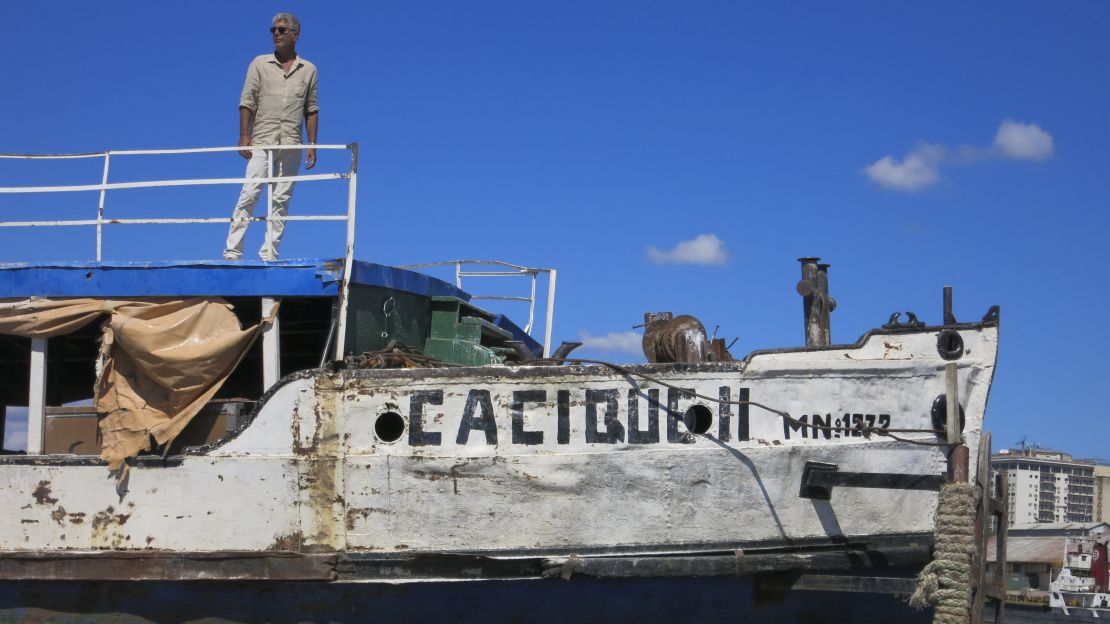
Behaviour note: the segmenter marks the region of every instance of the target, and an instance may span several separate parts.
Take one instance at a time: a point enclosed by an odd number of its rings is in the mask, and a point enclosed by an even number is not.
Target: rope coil
[[[918,578],[917,588],[909,600],[911,607],[922,609],[929,605],[934,607],[934,624],[967,624],[970,620],[972,604],[972,562],[977,550],[975,531],[975,519],[981,493],[977,485],[965,483],[951,483],[943,486],[939,494],[936,518],[934,559],[923,569]]]

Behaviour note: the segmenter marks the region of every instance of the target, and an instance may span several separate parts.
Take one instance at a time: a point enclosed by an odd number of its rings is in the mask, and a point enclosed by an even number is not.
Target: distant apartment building
[[[1095,490],[1096,494],[1095,507],[1095,521],[1110,523],[1110,466],[1096,465],[1094,469],[1094,474],[1096,483]]]
[[[1096,465],[1090,462],[1076,461],[1067,453],[1035,449],[1018,449],[1001,452],[991,457],[993,479],[1006,478],[1009,486],[1008,521],[1010,526],[1017,524],[1062,522],[1091,522],[1101,518],[1095,513],[1103,510],[1101,505],[1096,510]],[[1106,504],[1106,496],[1100,496],[1100,503]],[[1106,480],[1110,481],[1109,471]]]

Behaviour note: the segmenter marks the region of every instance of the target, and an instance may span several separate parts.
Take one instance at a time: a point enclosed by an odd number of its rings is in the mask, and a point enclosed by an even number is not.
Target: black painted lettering
[[[658,389],[648,390],[649,405],[646,431],[640,430],[639,413],[639,393],[631,388],[628,392],[628,443],[633,444],[653,444],[659,442],[658,403]]]
[[[891,419],[890,415],[886,414],[880,414],[878,418],[879,427],[884,430],[889,429],[890,425]]]
[[[875,427],[876,419],[875,415],[865,414],[866,424],[869,429],[873,429]]]
[[[513,400],[511,408],[512,428],[512,444],[538,445],[543,443],[543,431],[524,431],[524,403],[547,403],[547,394],[545,390],[513,391]]]
[[[459,445],[465,445],[469,438],[470,430],[479,429],[484,431],[486,444],[491,445],[497,445],[497,428],[489,390],[471,389],[469,393],[460,424],[456,442]],[[479,408],[479,414],[475,416],[475,408]]]
[[[833,419],[830,413],[823,418],[818,414],[812,414],[813,439],[817,439],[820,434],[827,440],[832,438],[831,424]]]
[[[800,433],[802,438],[808,438],[808,415],[803,415],[795,421],[793,421],[783,418],[784,436],[784,440],[789,440],[791,436],[791,430],[797,433]]]
[[[667,441],[673,443],[694,443],[694,436],[690,433],[685,431],[680,433],[677,426],[679,422],[683,421],[683,413],[680,413],[678,405],[680,398],[693,398],[694,391],[691,389],[682,389],[668,388],[667,395]]]
[[[557,393],[557,444],[569,444],[570,436],[569,414],[570,394],[569,390],[559,390]]]
[[[586,421],[585,434],[587,443],[604,443],[613,444],[624,441],[624,428],[617,418],[619,406],[618,400],[619,391],[615,389],[608,389],[604,390],[586,390]],[[604,417],[605,431],[599,431],[598,426],[598,403],[605,403],[605,413]]]
[[[660,390],[656,389],[648,390],[648,398],[649,396],[648,407],[649,433],[654,432],[654,442],[658,443],[660,439],[659,436],[659,419],[662,406],[660,398]]]
[[[852,431],[851,435],[854,437],[862,437],[863,418],[863,414],[855,413],[851,415],[852,417]]]
[[[415,391],[410,397],[409,428],[409,446],[425,446],[430,445],[437,446],[441,445],[441,432],[424,431],[424,405],[443,405],[443,390],[432,390],[430,391]]]
[[[750,405],[746,402],[750,401],[750,388],[739,388],[738,399],[741,403],[738,405],[737,430],[737,441],[746,441],[750,440],[750,421],[749,417],[750,411]]]
[[[731,389],[727,386],[720,386],[719,391],[720,407],[718,416],[719,420],[718,439],[727,443],[731,438],[731,416],[732,412],[731,397]]]

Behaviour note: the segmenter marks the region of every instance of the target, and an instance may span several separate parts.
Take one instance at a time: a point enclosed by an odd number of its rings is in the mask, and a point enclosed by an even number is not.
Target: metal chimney
[[[797,285],[797,292],[803,296],[803,307],[805,322],[806,347],[827,346],[831,344],[831,327],[830,312],[835,309],[836,303],[828,294],[828,272],[829,264],[819,264],[820,257],[807,257],[798,259],[801,264],[802,278]]]

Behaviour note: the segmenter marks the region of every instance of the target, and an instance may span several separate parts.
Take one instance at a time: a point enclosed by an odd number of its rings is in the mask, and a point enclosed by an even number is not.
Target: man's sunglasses
[[[271,34],[281,34],[283,35],[292,32],[297,32],[292,29],[285,27],[271,27],[270,30]]]

